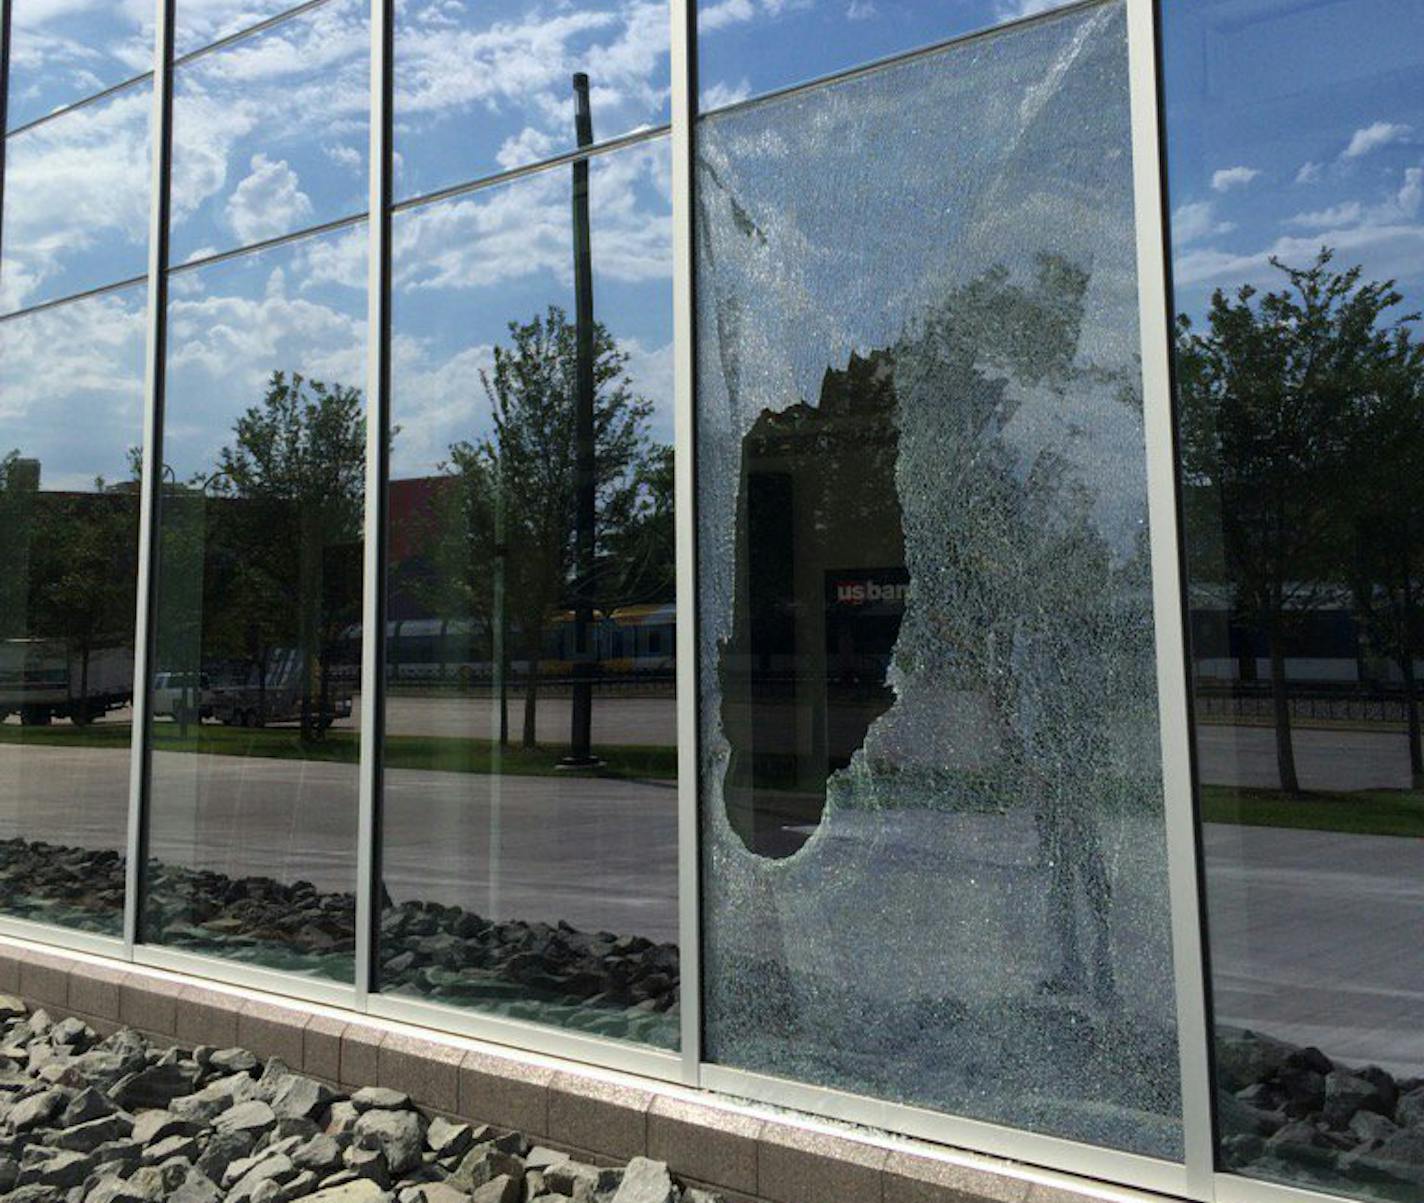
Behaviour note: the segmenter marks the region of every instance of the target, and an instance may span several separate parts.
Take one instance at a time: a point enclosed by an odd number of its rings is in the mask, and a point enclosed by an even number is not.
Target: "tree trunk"
[[[543,643],[541,628],[535,628],[527,648],[526,680],[523,720],[522,745],[526,750],[536,747],[536,716],[540,655]]]
[[[1421,745],[1421,726],[1417,698],[1417,688],[1412,648],[1406,647],[1404,654],[1397,659],[1403,676],[1412,786],[1415,790],[1424,788],[1424,749]]]
[[[1292,735],[1289,690],[1286,679],[1284,650],[1279,630],[1274,625],[1268,633],[1271,687],[1276,751],[1280,788],[1289,795],[1301,794],[1296,767]]]

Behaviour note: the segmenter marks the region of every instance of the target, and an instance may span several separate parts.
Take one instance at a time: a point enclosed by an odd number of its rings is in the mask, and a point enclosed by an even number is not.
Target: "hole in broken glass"
[[[881,350],[824,373],[818,404],[763,412],[743,439],[737,530],[735,607],[732,636],[722,649],[722,725],[731,748],[724,795],[731,825],[751,852],[777,859],[795,853],[818,827],[826,802],[828,781],[860,749],[871,726],[894,702],[888,674],[909,588],[900,505],[895,480],[898,439],[891,355]]]

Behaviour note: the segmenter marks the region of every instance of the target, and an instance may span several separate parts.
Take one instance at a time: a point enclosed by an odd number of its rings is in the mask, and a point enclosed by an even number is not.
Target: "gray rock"
[[[1401,1129],[1374,1149],[1371,1158],[1393,1176],[1415,1185],[1424,1186],[1424,1129],[1413,1127]]]
[[[332,1104],[328,1110],[325,1129],[327,1134],[339,1138],[351,1133],[360,1114],[353,1103],[347,1100]]]
[[[256,1055],[245,1049],[239,1048],[228,1048],[212,1052],[208,1057],[208,1063],[215,1069],[225,1074],[241,1072],[249,1075],[255,1072],[260,1063]]]
[[[40,1092],[20,1101],[13,1106],[6,1117],[6,1121],[12,1131],[19,1133],[27,1132],[37,1127],[48,1124],[66,1108],[70,1098],[57,1088]]]
[[[466,1155],[449,1179],[450,1184],[464,1190],[472,1190],[485,1184],[502,1175],[522,1179],[524,1172],[524,1163],[519,1158],[495,1147],[493,1143],[488,1142],[476,1146]]]
[[[392,1197],[388,1192],[369,1179],[359,1178],[352,1181],[324,1188],[309,1197],[303,1203],[391,1203]]]
[[[6,1022],[16,1019],[23,1019],[28,1013],[28,1007],[20,998],[6,994],[0,994],[0,1022]]]
[[[455,1188],[446,1183],[434,1183],[411,1188],[411,1203],[469,1203],[470,1197],[469,1193]]]
[[[337,1093],[315,1079],[301,1075],[289,1075],[273,1091],[270,1105],[277,1117],[288,1118],[315,1119],[339,1098]]]
[[[256,1097],[257,1085],[250,1075],[241,1072],[211,1081],[197,1092],[174,1099],[167,1109],[176,1116],[200,1123],[207,1123],[222,1112],[239,1103],[248,1101]]]
[[[111,1092],[111,1098],[122,1108],[130,1111],[151,1108],[165,1109],[174,1099],[193,1093],[200,1071],[195,1063],[172,1062],[167,1064],[161,1063],[125,1077],[116,1084]]]
[[[613,1203],[677,1203],[677,1192],[665,1163],[642,1157],[635,1157],[627,1166],[617,1191],[613,1198]]]
[[[507,1175],[501,1175],[474,1190],[469,1197],[470,1203],[520,1203],[522,1195],[522,1184],[520,1179]]]
[[[117,1165],[130,1169],[139,1165],[142,1148],[135,1142],[126,1138],[117,1140],[106,1142],[93,1150],[93,1157],[97,1167]]]
[[[198,1169],[193,1168],[171,1197],[169,1203],[219,1203],[222,1197],[222,1193],[216,1184]]]
[[[54,1138],[54,1143],[58,1148],[85,1153],[91,1152],[102,1144],[129,1136],[132,1128],[132,1121],[120,1112],[64,1128]]]
[[[174,1135],[189,1136],[195,1135],[202,1130],[201,1125],[161,1110],[149,1110],[141,1113],[134,1119],[131,1130],[132,1139],[143,1146],[163,1140]]]
[[[178,1134],[173,1134],[151,1144],[143,1152],[141,1160],[144,1164],[161,1164],[173,1158],[180,1158],[190,1163],[195,1162],[201,1151],[198,1142],[194,1137]]]
[[[226,1133],[213,1133],[196,1164],[197,1169],[214,1182],[222,1182],[227,1171],[233,1162],[249,1156],[255,1144],[253,1134],[246,1132],[230,1132]]]
[[[51,1044],[58,1048],[64,1048],[78,1052],[88,1048],[98,1040],[98,1034],[81,1020],[71,1017],[58,1022],[49,1033]]]
[[[236,1105],[218,1116],[213,1122],[214,1129],[219,1132],[235,1132],[244,1131],[252,1133],[256,1136],[265,1133],[276,1125],[276,1116],[268,1104],[257,1099],[253,1099]]]
[[[1389,1092],[1378,1082],[1362,1076],[1335,1069],[1325,1077],[1324,1088],[1323,1113],[1327,1122],[1336,1127],[1345,1126],[1356,1112],[1362,1110],[1388,1116],[1393,1110],[1392,1083]]]
[[[115,1114],[119,1109],[104,1093],[92,1087],[86,1087],[68,1103],[59,1121],[65,1127],[70,1127]]]
[[[403,1175],[420,1163],[425,1138],[424,1121],[416,1112],[402,1110],[373,1109],[363,1112],[354,1126],[354,1137],[359,1148],[377,1150],[383,1152],[391,1174],[396,1177]]]
[[[1397,1123],[1403,1127],[1424,1127],[1424,1087],[1418,1087],[1403,1095],[1397,1102],[1395,1115]]]
[[[534,1146],[525,1158],[526,1169],[539,1169],[571,1160],[567,1154],[541,1146]]]
[[[577,1198],[582,1195],[590,1198],[596,1194],[610,1195],[619,1188],[623,1170],[599,1167],[571,1160],[544,1167],[542,1173],[545,1189]]]
[[[59,1150],[50,1152],[44,1157],[22,1168],[19,1179],[21,1186],[34,1184],[66,1190],[84,1182],[93,1171],[94,1163],[90,1154]]]
[[[431,1122],[426,1134],[427,1146],[439,1157],[453,1157],[462,1156],[473,1144],[473,1130],[469,1124],[453,1122],[437,1116]]]
[[[227,1197],[228,1203],[247,1203],[255,1197],[258,1188],[262,1183],[269,1182],[279,1186],[296,1178],[298,1171],[289,1158],[284,1155],[262,1157],[231,1185]]]
[[[378,1149],[370,1149],[353,1146],[343,1153],[343,1163],[350,1171],[359,1176],[376,1182],[384,1188],[390,1187],[391,1176],[384,1152]]]
[[[376,1109],[385,1110],[401,1110],[410,1108],[411,1104],[409,1096],[403,1092],[383,1087],[365,1087],[355,1092],[351,1097],[351,1102],[360,1113]]]
[[[84,1196],[84,1203],[152,1203],[162,1196],[146,1193],[146,1188],[150,1184],[142,1182],[136,1183],[112,1175],[101,1178]]]
[[[1349,1122],[1349,1131],[1361,1141],[1366,1143],[1385,1140],[1399,1129],[1394,1122],[1375,1112],[1360,1109],[1353,1115]]]
[[[333,1172],[342,1165],[342,1148],[334,1138],[324,1133],[318,1133],[296,1147],[290,1155],[293,1162],[299,1169],[312,1170],[323,1174]]]
[[[1292,1045],[1249,1031],[1230,1032],[1223,1030],[1218,1033],[1214,1047],[1216,1072],[1219,1085],[1227,1091],[1233,1093],[1252,1084],[1275,1076],[1295,1049]]]

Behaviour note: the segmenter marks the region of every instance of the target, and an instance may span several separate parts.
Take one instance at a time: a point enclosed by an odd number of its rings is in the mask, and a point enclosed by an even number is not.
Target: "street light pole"
[[[572,212],[576,326],[576,475],[574,653],[570,749],[562,764],[568,768],[591,767],[599,763],[591,748],[592,658],[590,639],[593,622],[596,505],[594,323],[589,202],[589,163],[586,157],[573,162]],[[581,150],[593,144],[588,75],[581,72],[574,75],[576,143]]]

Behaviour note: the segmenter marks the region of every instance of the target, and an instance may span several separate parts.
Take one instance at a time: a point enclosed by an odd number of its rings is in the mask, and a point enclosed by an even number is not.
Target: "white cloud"
[[[364,177],[366,173],[366,158],[362,151],[355,147],[348,144],[337,144],[323,147],[323,151],[327,158],[339,167],[343,169]]]
[[[1003,21],[1018,19],[1045,12],[1069,2],[1069,0],[1001,0],[996,5],[996,16],[998,20]]]
[[[1233,188],[1247,185],[1262,174],[1259,170],[1246,166],[1235,166],[1229,168],[1219,169],[1213,173],[1211,187],[1218,192],[1225,192]]]
[[[1181,205],[1171,214],[1171,228],[1174,244],[1183,245],[1209,237],[1229,232],[1235,228],[1234,223],[1215,220],[1213,201],[1200,201]]]
[[[1307,161],[1298,170],[1294,180],[1298,184],[1308,184],[1317,182],[1322,178],[1323,168],[1321,164],[1313,161]]]
[[[744,75],[735,85],[720,81],[703,90],[700,100],[700,111],[708,112],[737,103],[751,95],[752,90],[750,82]]]
[[[284,159],[274,161],[260,153],[251,158],[249,173],[231,193],[226,208],[226,219],[241,245],[261,241],[304,227],[314,209],[310,199],[301,189],[298,175]]]
[[[1361,218],[1364,209],[1359,202],[1350,201],[1321,210],[1299,213],[1285,219],[1284,224],[1311,229],[1329,228],[1357,223]]]
[[[1347,147],[1342,153],[1342,159],[1353,159],[1362,157],[1382,147],[1407,137],[1412,131],[1412,127],[1406,124],[1379,121],[1355,131]]]
[[[873,0],[850,0],[846,9],[846,18],[851,21],[859,21],[871,19],[880,14]]]

